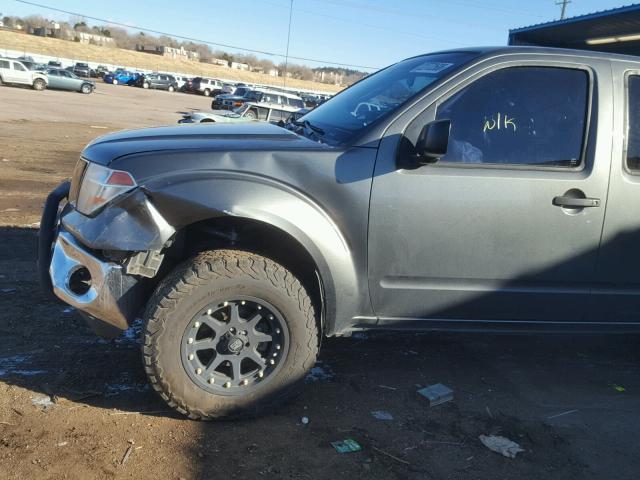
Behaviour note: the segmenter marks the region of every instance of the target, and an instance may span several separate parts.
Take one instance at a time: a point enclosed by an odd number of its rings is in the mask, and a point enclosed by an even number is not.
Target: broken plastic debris
[[[33,397],[32,400],[33,405],[45,407],[53,406],[54,404],[50,396],[46,395],[48,396]]]
[[[371,414],[373,417],[379,420],[393,420],[394,418],[392,414],[386,411],[382,410],[377,410],[379,411],[372,411]]]
[[[428,399],[431,407],[447,402],[453,399],[453,390],[442,384],[438,383],[424,388],[419,390],[418,389],[418,393]]]
[[[491,435],[490,436],[480,435],[479,438],[483,445],[484,445],[491,450],[508,458],[516,458],[517,453],[526,451],[516,443],[504,437]]]
[[[330,442],[331,444],[337,452],[342,454],[345,453],[357,452],[362,450],[362,448],[355,440],[351,439],[344,439],[346,440]]]
[[[335,377],[334,373],[330,371],[327,367],[324,367],[317,365],[312,367],[306,377],[306,380],[315,382],[316,381],[330,381]]]

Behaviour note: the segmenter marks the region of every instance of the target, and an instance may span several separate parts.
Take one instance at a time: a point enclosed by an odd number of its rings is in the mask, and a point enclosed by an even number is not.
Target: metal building
[[[509,30],[509,45],[531,45],[591,50],[636,55],[640,55],[640,4],[631,5],[555,21]]]

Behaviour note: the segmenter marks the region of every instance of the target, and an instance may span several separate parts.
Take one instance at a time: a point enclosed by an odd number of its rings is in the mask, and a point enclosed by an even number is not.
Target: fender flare
[[[270,225],[290,235],[307,251],[316,264],[324,290],[326,333],[340,333],[335,319],[348,320],[358,314],[360,299],[369,292],[360,292],[357,271],[350,245],[329,214],[313,199],[289,185],[268,177],[237,171],[208,171],[173,173],[169,176],[155,177],[144,182],[144,190],[159,213],[176,231],[196,222],[224,216],[251,219]]]

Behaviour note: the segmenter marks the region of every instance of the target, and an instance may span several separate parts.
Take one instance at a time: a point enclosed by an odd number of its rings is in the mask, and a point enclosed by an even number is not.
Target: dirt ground
[[[36,283],[35,264],[38,214],[47,192],[68,175],[82,147],[95,136],[117,129],[177,122],[181,110],[207,107],[209,100],[193,96],[102,85],[98,96],[56,92],[34,92],[26,89],[0,88],[0,288],[0,479],[160,478],[165,479],[325,479],[348,478],[387,479],[636,479],[640,470],[640,336],[516,336],[377,333],[324,340],[319,362],[308,379],[301,396],[264,417],[231,422],[192,422],[170,411],[147,385],[140,359],[136,325],[112,342],[96,339],[70,307],[44,298]],[[490,451],[477,438],[482,434],[502,435],[518,443],[525,450],[512,460]],[[422,386],[441,382],[454,390],[454,401],[433,407],[415,392]],[[362,446],[361,452],[338,454],[329,442],[351,438]],[[376,420],[371,411],[389,411],[393,420]]]

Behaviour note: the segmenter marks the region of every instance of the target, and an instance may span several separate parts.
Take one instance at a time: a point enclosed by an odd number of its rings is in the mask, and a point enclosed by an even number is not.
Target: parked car
[[[174,92],[178,87],[177,81],[172,75],[164,74],[145,74],[136,79],[135,85],[147,89],[156,89],[167,90],[170,92]]]
[[[177,90],[182,91],[184,91],[185,87],[185,86],[189,80],[189,78],[184,76],[174,76],[175,79],[177,84]]]
[[[143,365],[155,390],[174,408],[192,418],[212,418],[273,409],[299,385],[316,360],[321,335],[345,335],[364,329],[496,331],[640,332],[640,294],[638,290],[640,219],[632,210],[640,198],[640,59],[631,56],[533,47],[499,47],[450,51],[408,58],[363,79],[297,120],[290,130],[262,122],[165,127],[114,133],[99,138],[83,150],[70,183],[63,183],[48,197],[41,222],[39,269],[45,288],[82,312],[92,327],[125,329],[142,314]]]
[[[48,81],[48,87],[52,89],[70,90],[88,94],[92,93],[95,89],[95,84],[89,80],[81,78],[70,72],[64,69],[56,68],[52,68],[47,71]]]
[[[105,75],[109,73],[109,69],[106,67],[102,65],[99,65],[95,70],[96,76],[99,78],[103,78],[104,76]]]
[[[48,67],[57,68],[62,68],[62,66],[61,62],[57,61],[49,61],[47,64]]]
[[[224,98],[221,102],[221,109],[226,109],[231,110],[239,108],[250,102],[251,106],[246,112],[246,115],[250,118],[269,121],[274,121],[274,116],[277,117],[275,121],[285,120],[291,112],[297,111],[305,106],[303,100],[298,96],[280,91],[268,89],[261,90],[252,90],[248,92],[242,97],[234,97]]]
[[[238,86],[232,94],[220,94],[215,97],[212,102],[211,107],[213,110],[222,109],[231,110],[241,107],[245,101],[248,101],[254,98],[253,96],[249,97],[249,95],[254,95],[251,93],[259,91],[248,86]]]
[[[0,86],[4,83],[8,84],[23,85],[29,85],[35,90],[40,91],[46,89],[48,81],[47,74],[39,71],[30,70],[25,64],[25,62],[6,58],[0,58]]]
[[[132,72],[125,70],[118,70],[114,72],[104,75],[103,80],[106,83],[110,83],[114,85],[122,84],[125,85],[135,81],[140,75],[140,74]]]
[[[289,106],[261,104],[248,102],[235,111],[217,110],[208,112],[204,111],[198,111],[183,115],[182,119],[178,121],[179,124],[200,123],[207,123],[211,122],[222,123],[236,123],[260,120],[283,125],[295,121],[305,114],[308,113],[309,109],[293,109]]]
[[[76,62],[73,69],[73,73],[79,77],[89,78],[90,76],[90,69],[88,64],[83,62]]]
[[[208,97],[209,96],[215,96],[221,93],[223,85],[221,81],[215,79],[211,79],[200,77],[195,77],[192,82],[192,86],[191,88],[194,93],[198,93]]]

